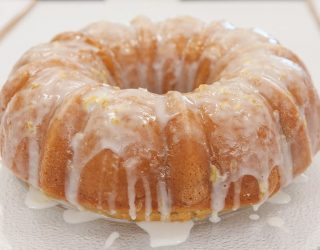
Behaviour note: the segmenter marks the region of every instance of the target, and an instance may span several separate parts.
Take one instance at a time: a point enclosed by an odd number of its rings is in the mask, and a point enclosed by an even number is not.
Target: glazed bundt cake
[[[70,32],[59,34],[50,42],[35,47],[26,52],[15,66],[1,93],[1,153],[4,165],[11,169],[15,175],[54,199],[67,202],[75,206],[116,218],[131,220],[178,220],[201,219],[216,215],[220,212],[249,205],[260,204],[308,167],[319,148],[320,102],[306,68],[297,56],[259,29],[240,29],[226,22],[215,22],[207,24],[189,17],[176,18],[156,23],[142,17],[133,20],[129,26],[106,22],[95,23],[78,32]]]

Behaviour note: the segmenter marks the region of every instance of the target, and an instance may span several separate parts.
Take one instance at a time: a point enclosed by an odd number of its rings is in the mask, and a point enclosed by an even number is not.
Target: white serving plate
[[[288,1],[252,2],[231,1],[223,2],[215,2],[203,1],[197,3],[191,2],[180,3],[174,0],[158,1],[137,1],[133,3],[126,0],[118,1],[111,0],[104,2],[64,3],[60,1],[56,3],[46,2],[39,3],[32,11],[0,44],[0,84],[5,81],[13,65],[25,50],[38,43],[47,41],[58,32],[78,29],[91,22],[102,19],[106,19],[121,22],[127,22],[136,15],[141,14],[149,16],[154,20],[159,20],[172,16],[186,14],[198,17],[206,21],[224,19],[243,27],[257,26],[266,30],[299,55],[308,67],[318,90],[320,90],[320,33],[306,6],[303,2]],[[220,223],[216,224],[204,222],[195,225],[187,242],[169,249],[262,249],[316,250],[320,248],[320,156],[317,156],[307,174],[309,181],[305,183],[298,183],[285,188],[292,199],[290,203],[284,205],[264,204],[259,210],[260,220],[254,222],[248,218],[253,212],[251,208],[232,214],[226,215]],[[111,222],[101,220],[75,225],[66,224],[62,218],[62,208],[56,207],[43,210],[32,210],[25,207],[24,200],[27,192],[25,186],[7,171],[2,168],[0,174],[0,250],[10,249],[15,250],[90,250],[103,249],[106,239],[112,232],[116,231],[120,233],[120,238],[115,241],[110,249],[150,249],[148,235],[134,224]],[[269,218],[276,216],[282,218],[285,223],[286,230],[269,226],[267,222]]]
[[[235,213],[225,215],[220,223],[214,224],[206,221],[195,224],[187,241],[177,246],[158,248],[163,249],[233,249],[244,250],[251,249],[268,250],[272,249],[309,250],[317,250],[320,246],[320,215],[319,211],[320,197],[320,187],[319,183],[320,175],[319,169],[320,157],[316,157],[312,167],[307,172],[308,182],[295,183],[284,189],[292,198],[290,203],[283,205],[265,203],[257,212],[260,216],[260,220],[254,221],[249,219],[249,215],[253,213],[252,207]],[[104,249],[105,241],[112,232],[119,232],[120,236],[114,243],[110,249],[150,249],[149,236],[141,229],[133,223],[124,223],[112,222],[102,219],[81,224],[67,224],[62,218],[63,208],[55,207],[42,210],[34,210],[27,208],[24,202],[27,190],[26,185],[19,182],[8,170],[1,168],[0,173],[0,250],[7,250],[32,250],[100,250]],[[267,222],[269,218],[277,216],[283,220],[285,228],[271,227]]]

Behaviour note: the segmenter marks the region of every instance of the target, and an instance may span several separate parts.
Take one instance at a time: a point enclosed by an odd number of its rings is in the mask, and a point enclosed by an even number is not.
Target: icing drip
[[[306,183],[308,180],[309,179],[307,175],[306,174],[302,174],[298,176],[292,181],[295,183]]]
[[[279,228],[286,232],[290,232],[289,231],[285,226],[285,224],[282,218],[278,217],[270,217],[267,219],[267,223],[269,226]]]
[[[260,202],[260,203],[253,205],[252,207],[255,212],[256,212],[260,209],[259,208],[264,204]]]
[[[241,187],[242,179],[240,179],[234,183],[234,195],[233,208],[232,208],[234,211],[238,209],[239,209],[240,205],[240,199]]]
[[[29,76],[27,83],[17,81],[13,78],[13,85],[18,84],[24,84],[19,87],[21,89],[11,100],[8,104],[6,111],[2,114],[2,124],[8,124],[3,128],[4,138],[5,141],[10,140],[10,143],[4,143],[3,154],[4,159],[7,166],[12,166],[13,162],[20,166],[18,174],[23,175],[23,166],[28,165],[28,180],[34,187],[38,186],[39,174],[39,146],[41,142],[43,131],[42,125],[47,123],[51,113],[64,97],[85,84],[89,85],[94,83],[93,68],[98,69],[102,67],[102,63],[96,61],[89,63],[79,63],[75,56],[78,52],[83,55],[89,52],[92,47],[76,41],[72,41],[66,47],[66,44],[58,44],[54,43],[44,44],[33,48],[26,53],[15,67],[18,76],[24,74]],[[26,143],[28,159],[23,161],[21,155],[16,155],[17,149]],[[53,61],[57,64],[52,67],[35,69],[34,65],[51,62]],[[79,71],[72,69],[67,69],[62,66],[66,64],[73,64]],[[11,114],[11,108],[15,110]],[[14,105],[19,104],[18,108]],[[75,52],[74,55],[71,51]]]
[[[170,194],[167,189],[166,184],[164,181],[158,181],[158,201],[159,211],[161,215],[161,220],[164,221],[168,219],[171,211],[171,199]]]
[[[219,223],[221,220],[221,218],[219,217],[217,212],[213,212],[209,219],[212,223]]]
[[[250,214],[249,217],[250,219],[255,221],[260,219],[260,216],[257,214]]]
[[[129,158],[124,164],[124,165],[126,169],[128,186],[128,190],[129,210],[129,214],[132,220],[135,220],[136,218],[136,212],[135,199],[136,195],[135,190],[135,186],[137,179],[135,172],[135,169],[139,162],[137,159],[133,158]]]
[[[167,98],[163,96],[159,96],[155,98],[155,102],[154,107],[156,116],[159,121],[160,125],[162,129],[166,126],[168,122],[174,115],[170,115],[167,110]]]
[[[193,221],[189,221],[185,222],[137,222],[136,224],[149,234],[150,238],[150,243],[151,247],[171,246],[180,244],[186,241],[194,224]]]
[[[65,192],[66,198],[71,204],[75,205],[79,204],[77,202],[78,188],[80,180],[80,177],[81,171],[76,168],[75,165],[70,165],[69,168],[69,178],[67,178],[66,184],[66,188]],[[74,137],[71,144],[73,148],[79,143],[79,141],[83,140],[84,135],[81,133],[79,133],[74,136]]]
[[[162,74],[164,64],[164,60],[159,60],[159,61],[153,64],[153,66],[152,66],[155,73],[155,87],[156,93],[160,93],[162,92],[163,78],[163,72]]]
[[[225,203],[225,199],[227,195],[228,189],[229,191],[229,186],[230,184],[222,180],[221,182],[217,182],[215,183],[213,188],[214,190],[212,193],[212,209],[213,211],[210,221],[214,222],[218,222],[220,221],[220,217],[218,220],[217,213],[223,210]]]
[[[39,146],[36,140],[32,138],[33,139],[29,139],[29,182],[34,186],[38,186],[39,177],[38,174],[39,168],[38,170],[39,162]]]
[[[28,208],[35,209],[43,209],[53,207],[59,204],[58,202],[50,198],[43,194],[40,190],[30,186],[25,199],[25,203]]]
[[[63,217],[65,221],[66,222],[70,224],[75,224],[87,222],[92,221],[99,219],[110,219],[108,218],[99,214],[87,211],[82,211],[69,208],[68,204],[66,204],[60,201],[57,201],[49,197],[44,194],[38,189],[31,186],[30,186],[25,199],[25,203],[28,208],[40,210],[40,209],[44,209],[52,207],[59,205],[60,204],[67,208],[63,211]]]
[[[279,168],[281,172],[281,186],[285,186],[289,184],[292,180],[293,176],[292,169],[293,167],[292,154],[289,143],[288,143],[286,138],[283,132],[283,130],[280,124],[280,119],[279,112],[274,110],[273,114],[277,122],[278,130],[280,135],[279,135],[278,139],[281,147],[282,157],[281,164],[279,164]]]
[[[71,209],[67,209],[63,211],[63,218],[66,223],[72,224],[76,224],[88,222],[97,220],[105,217],[96,213],[91,212],[87,211],[82,211]]]
[[[269,203],[276,204],[286,204],[290,202],[291,201],[291,197],[286,193],[283,191],[281,190],[279,191],[271,197],[268,200]]]
[[[115,181],[113,181],[112,184],[112,192],[109,194],[108,199],[109,213],[112,215],[116,213],[115,206],[116,192],[117,191],[115,185]],[[112,164],[113,169],[116,170],[117,166],[118,168],[117,164]]]
[[[190,231],[194,224],[191,220],[186,222],[137,222],[136,224],[140,227],[150,235],[150,243],[151,247],[167,246],[176,245],[186,241],[189,235]],[[87,211],[82,211],[68,208],[63,211],[63,218],[66,223],[71,224],[79,224],[97,220],[101,219],[114,220],[112,219],[99,214]],[[26,204],[29,208],[36,209],[43,209],[55,206],[61,203],[48,197],[36,188],[30,187],[26,199]],[[120,237],[120,234],[117,232],[112,232],[109,236],[104,245],[104,249],[110,248],[116,239]],[[1,209],[0,211],[0,218],[1,216]]]
[[[120,234],[117,232],[112,232],[107,239],[104,246],[104,249],[108,249],[109,248],[113,245],[114,241],[120,237]]]
[[[268,179],[266,179],[259,183],[260,196],[260,200],[257,204],[253,205],[253,209],[254,211],[258,211],[258,210],[267,200],[269,196],[269,184]]]
[[[168,219],[170,215],[171,209],[171,201],[170,192],[167,188],[166,179],[165,181],[166,175],[166,171],[164,170],[160,170],[160,174],[159,179],[157,185],[157,195],[158,209],[161,215],[161,220],[163,221]],[[165,97],[159,97],[161,98],[156,98],[155,109],[156,116],[159,121],[161,130],[161,134],[164,135],[164,129],[165,127],[175,114],[171,114],[171,116],[167,110],[167,98]],[[164,158],[167,159],[167,151],[168,149],[167,140],[165,136],[162,140],[164,144],[165,145],[163,155],[164,153]],[[147,206],[151,208],[151,203]],[[147,208],[146,211],[147,213]]]
[[[263,99],[258,96],[256,90],[243,83],[235,81],[229,81],[222,83],[216,83],[213,85],[201,88],[192,97],[192,101],[199,107],[205,107],[209,117],[217,126],[209,139],[209,143],[215,144],[224,137],[224,144],[215,146],[222,149],[214,153],[220,155],[220,159],[224,157],[231,158],[229,165],[225,167],[231,170],[223,174],[212,164],[211,169],[213,190],[212,195],[212,209],[214,213],[218,213],[224,209],[226,197],[231,183],[235,182],[234,209],[237,209],[239,205],[241,189],[241,178],[246,175],[254,176],[259,181],[260,195],[260,205],[269,197],[268,177],[271,171],[270,160],[276,165],[281,162],[281,157],[280,152],[276,150],[280,145],[275,136],[277,128],[275,125],[274,119]],[[231,102],[224,102],[225,97],[230,97]],[[267,130],[262,130],[262,124],[268,128]],[[256,137],[261,133],[262,138]],[[265,140],[261,144],[261,139]],[[232,119],[232,123],[228,122]]]
[[[152,199],[151,195],[150,186],[148,181],[145,176],[144,178],[143,176],[143,184],[145,192],[145,217],[146,221],[148,221],[150,220],[150,216],[152,211]]]

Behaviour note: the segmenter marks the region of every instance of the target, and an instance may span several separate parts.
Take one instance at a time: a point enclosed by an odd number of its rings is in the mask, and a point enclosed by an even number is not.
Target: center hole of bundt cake
[[[208,83],[209,81],[210,74],[208,65],[201,64],[198,62],[187,63],[182,60],[176,59],[176,61],[169,61],[166,63],[160,62],[162,63],[156,62],[152,64],[143,64],[139,61],[136,65],[130,64],[123,67],[120,74],[112,79],[117,79],[116,85],[123,89],[134,88],[144,88],[153,93],[160,94],[164,94],[172,90],[178,91],[184,93],[192,91],[200,85]]]

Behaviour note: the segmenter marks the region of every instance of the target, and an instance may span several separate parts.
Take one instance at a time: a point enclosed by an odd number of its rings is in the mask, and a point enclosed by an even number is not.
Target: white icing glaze
[[[158,193],[158,197],[159,211],[161,214],[161,220],[167,220],[169,215],[170,215],[171,205],[171,201],[170,194],[167,189],[166,184],[164,181],[159,181],[158,183],[158,187],[157,191]]]
[[[66,223],[72,224],[76,224],[88,222],[93,221],[100,219],[106,218],[106,217],[93,212],[76,210],[72,209],[65,209],[63,212],[63,218]]]
[[[260,216],[257,214],[250,214],[249,216],[250,220],[254,220],[255,221],[260,219]]]
[[[294,178],[293,182],[296,183],[306,183],[308,181],[309,177],[305,174],[302,174]]]
[[[278,130],[280,134],[278,138],[282,154],[281,155],[281,164],[279,164],[279,169],[281,172],[281,182],[282,186],[286,186],[291,182],[293,177],[292,172],[293,164],[292,155],[290,147],[290,145],[287,141],[286,137],[284,135],[283,130],[280,124],[280,120],[279,113],[278,111],[274,111],[273,114],[277,122],[276,125],[277,123]]]
[[[279,228],[286,232],[290,231],[285,227],[285,224],[282,218],[276,216],[274,217],[270,217],[267,219],[267,223],[269,226]]]
[[[295,138],[304,133],[306,155],[316,151],[319,140],[319,119],[314,115],[308,77],[302,66],[276,53],[281,48],[275,39],[260,29],[248,30],[237,28],[226,22],[218,22],[206,25],[195,19],[183,17],[155,24],[145,18],[134,19],[130,27],[104,22],[94,24],[81,31],[100,42],[105,51],[76,39],[54,42],[33,48],[24,55],[15,67],[9,82],[16,86],[15,74],[21,77],[27,71],[29,78],[25,84],[9,102],[1,117],[2,154],[5,164],[9,167],[17,166],[17,174],[27,179],[33,186],[38,187],[41,161],[41,144],[46,131],[41,127],[50,121],[55,110],[67,95],[72,96],[84,86],[93,86],[84,94],[78,95],[87,117],[85,124],[71,139],[72,158],[67,166],[66,187],[65,191],[67,200],[75,206],[80,207],[78,196],[82,171],[92,158],[104,150],[110,150],[122,163],[112,165],[115,173],[122,166],[126,172],[129,210],[130,219],[135,220],[137,215],[136,198],[136,184],[141,179],[145,195],[145,219],[149,220],[152,210],[152,190],[157,193],[158,208],[162,221],[170,218],[172,201],[169,178],[170,170],[166,164],[170,147],[179,143],[182,137],[189,136],[202,145],[209,154],[208,165],[215,177],[212,182],[211,201],[212,215],[210,221],[219,221],[218,213],[224,209],[226,197],[231,184],[235,187],[233,210],[240,208],[241,181],[244,176],[251,175],[259,181],[260,201],[254,208],[258,208],[269,196],[268,178],[273,167],[278,166],[281,178],[281,187],[288,185],[293,180],[292,171],[298,158],[291,153],[296,142]],[[171,125],[170,131],[173,135],[172,146],[168,142],[165,134],[169,122],[178,115],[190,111],[203,120],[192,123],[185,117],[182,130]],[[115,214],[117,191],[114,183],[109,194],[99,193],[97,209],[103,210],[104,199],[108,199],[108,212]],[[139,168],[143,159],[150,162],[150,173],[157,175],[156,191],[151,189],[148,176]],[[290,133],[283,117],[285,112],[296,114]],[[28,161],[23,160],[25,156],[16,155],[21,144],[27,148]],[[205,119],[215,124],[204,134],[202,125]],[[197,83],[206,61],[209,65],[206,77]],[[283,202],[289,199],[280,194],[269,201]],[[190,93],[199,83],[205,84],[192,93],[183,94],[172,90]],[[105,63],[98,52],[106,55],[110,63]],[[107,84],[136,89],[117,89]],[[95,143],[89,147],[87,142],[95,137]],[[163,161],[157,162],[152,152]],[[257,85],[254,77],[262,81]],[[29,169],[26,178],[24,169]]]
[[[104,249],[108,249],[109,248],[113,245],[114,241],[120,237],[120,234],[117,232],[112,232],[107,239],[104,246]]]
[[[188,237],[193,224],[192,220],[187,222],[141,222],[135,223],[140,227],[146,231],[150,236],[150,243],[152,247],[165,246],[176,245],[181,243],[185,241]],[[87,211],[83,211],[77,210],[70,208],[66,208],[63,212],[63,218],[66,223],[71,224],[79,224],[97,220],[102,219],[112,220],[113,219],[98,214]],[[29,208],[36,209],[43,209],[55,206],[60,203],[48,197],[43,194],[37,188],[30,187],[26,199],[26,204]],[[104,249],[110,248],[116,239],[120,237],[120,235],[118,232],[114,232],[109,235],[105,243]],[[0,211],[0,218],[1,216],[1,209]]]
[[[283,222],[282,218],[278,217],[272,217],[268,218],[268,221],[267,221],[270,226],[277,227],[283,227],[284,225],[284,220]]]
[[[143,184],[145,192],[145,217],[146,221],[149,221],[152,210],[152,200],[150,188],[149,183],[145,177],[143,177]]]
[[[136,224],[149,234],[150,238],[150,243],[151,247],[170,246],[177,245],[182,243],[186,241],[194,224],[193,221],[188,221],[186,222],[137,222]]]
[[[25,199],[25,203],[28,208],[35,209],[43,209],[53,207],[59,204],[58,202],[50,198],[45,195],[38,189],[31,186],[30,186]]]
[[[279,191],[271,197],[268,200],[269,203],[276,204],[288,204],[291,200],[291,199],[290,195],[289,195],[282,190]]]
[[[259,208],[264,204],[260,202],[260,203],[253,205],[252,207],[255,212],[256,212],[260,209]]]
[[[235,182],[234,187],[235,192],[234,195],[233,208],[232,208],[234,211],[238,209],[239,209],[240,205],[240,196],[241,190],[242,178],[239,179],[239,180]]]
[[[37,186],[38,184],[39,178],[38,174],[39,158],[39,146],[35,139],[34,138],[30,138],[29,143],[29,181],[32,185]]]
[[[27,87],[14,96],[10,102],[2,119],[9,126],[4,129],[5,141],[10,140],[10,143],[5,143],[3,155],[6,165],[11,166],[15,158],[16,149],[25,138],[28,146],[29,162],[28,160],[29,176],[29,182],[34,186],[38,186],[39,160],[39,138],[41,134],[40,126],[48,117],[57,104],[67,95],[85,84],[91,84],[96,82],[92,79],[96,78],[93,72],[102,67],[101,62],[95,61],[90,65],[80,64],[76,58],[80,50],[84,51],[92,47],[73,41],[68,46],[55,43],[41,45],[32,49],[25,54],[16,66],[22,72],[29,72],[29,81],[26,83]],[[32,65],[44,62],[50,61],[61,62],[60,66],[44,69],[39,71]],[[20,109],[11,114],[10,109],[21,100],[23,104]],[[82,70],[76,71],[62,67],[67,64],[77,65]],[[27,163],[18,162],[21,167]],[[65,57],[66,53],[70,57]],[[10,124],[16,124],[11,127]],[[72,55],[71,51],[75,52]]]
[[[168,114],[167,110],[167,106],[166,103],[168,98],[161,96],[155,98],[155,103],[154,107],[156,116],[159,121],[160,124],[162,128],[164,128],[168,122],[172,117],[172,115]]]
[[[209,219],[212,223],[218,223],[222,220],[221,219],[218,215],[218,213],[214,212],[213,212]]]
[[[135,185],[137,180],[135,172],[135,169],[139,162],[137,159],[133,158],[129,158],[124,164],[124,165],[126,169],[128,186],[128,190],[129,208],[129,214],[132,220],[135,220],[136,218],[136,212],[135,199],[136,195],[135,190]]]
[[[112,215],[116,213],[115,206],[115,202],[117,191],[115,187],[115,182],[113,182],[113,186],[112,191],[109,195],[108,199],[109,213]],[[118,167],[117,164],[113,164],[112,166],[114,170]]]
[[[220,145],[221,151],[217,153],[222,157],[229,157],[230,153],[239,159],[235,158],[231,161],[229,166],[232,172],[222,175],[218,172],[215,182],[213,182],[212,205],[213,211],[220,212],[224,207],[225,198],[231,182],[238,182],[244,175],[252,175],[259,181],[261,193],[261,204],[268,198],[268,179],[270,171],[270,160],[276,165],[281,162],[281,155],[276,149],[280,147],[279,143],[274,135],[277,131],[273,117],[268,109],[265,105],[263,99],[259,99],[255,89],[251,88],[240,82],[232,81],[221,83],[216,83],[199,91],[197,96],[193,99],[197,106],[205,106],[208,111],[208,115],[217,126],[211,138],[209,143],[215,144],[223,138],[225,144]],[[263,145],[256,134],[262,124],[266,124],[271,131],[266,135],[274,145],[274,147]],[[239,182],[237,186],[235,197],[235,208],[238,206],[240,193]],[[238,147],[237,145],[241,138],[239,138],[239,129],[244,140]],[[231,102],[226,103],[224,100],[226,96],[230,97]],[[231,118],[232,123],[228,122]]]
[[[69,208],[68,204],[62,203],[61,201],[57,201],[49,197],[44,194],[37,188],[30,186],[26,196],[25,203],[28,208],[35,209],[44,209],[56,206],[60,204],[66,208],[63,212],[63,217],[64,221],[70,224],[75,224],[87,222],[92,221],[99,219],[110,219],[100,214],[82,210],[76,210],[72,208]]]

